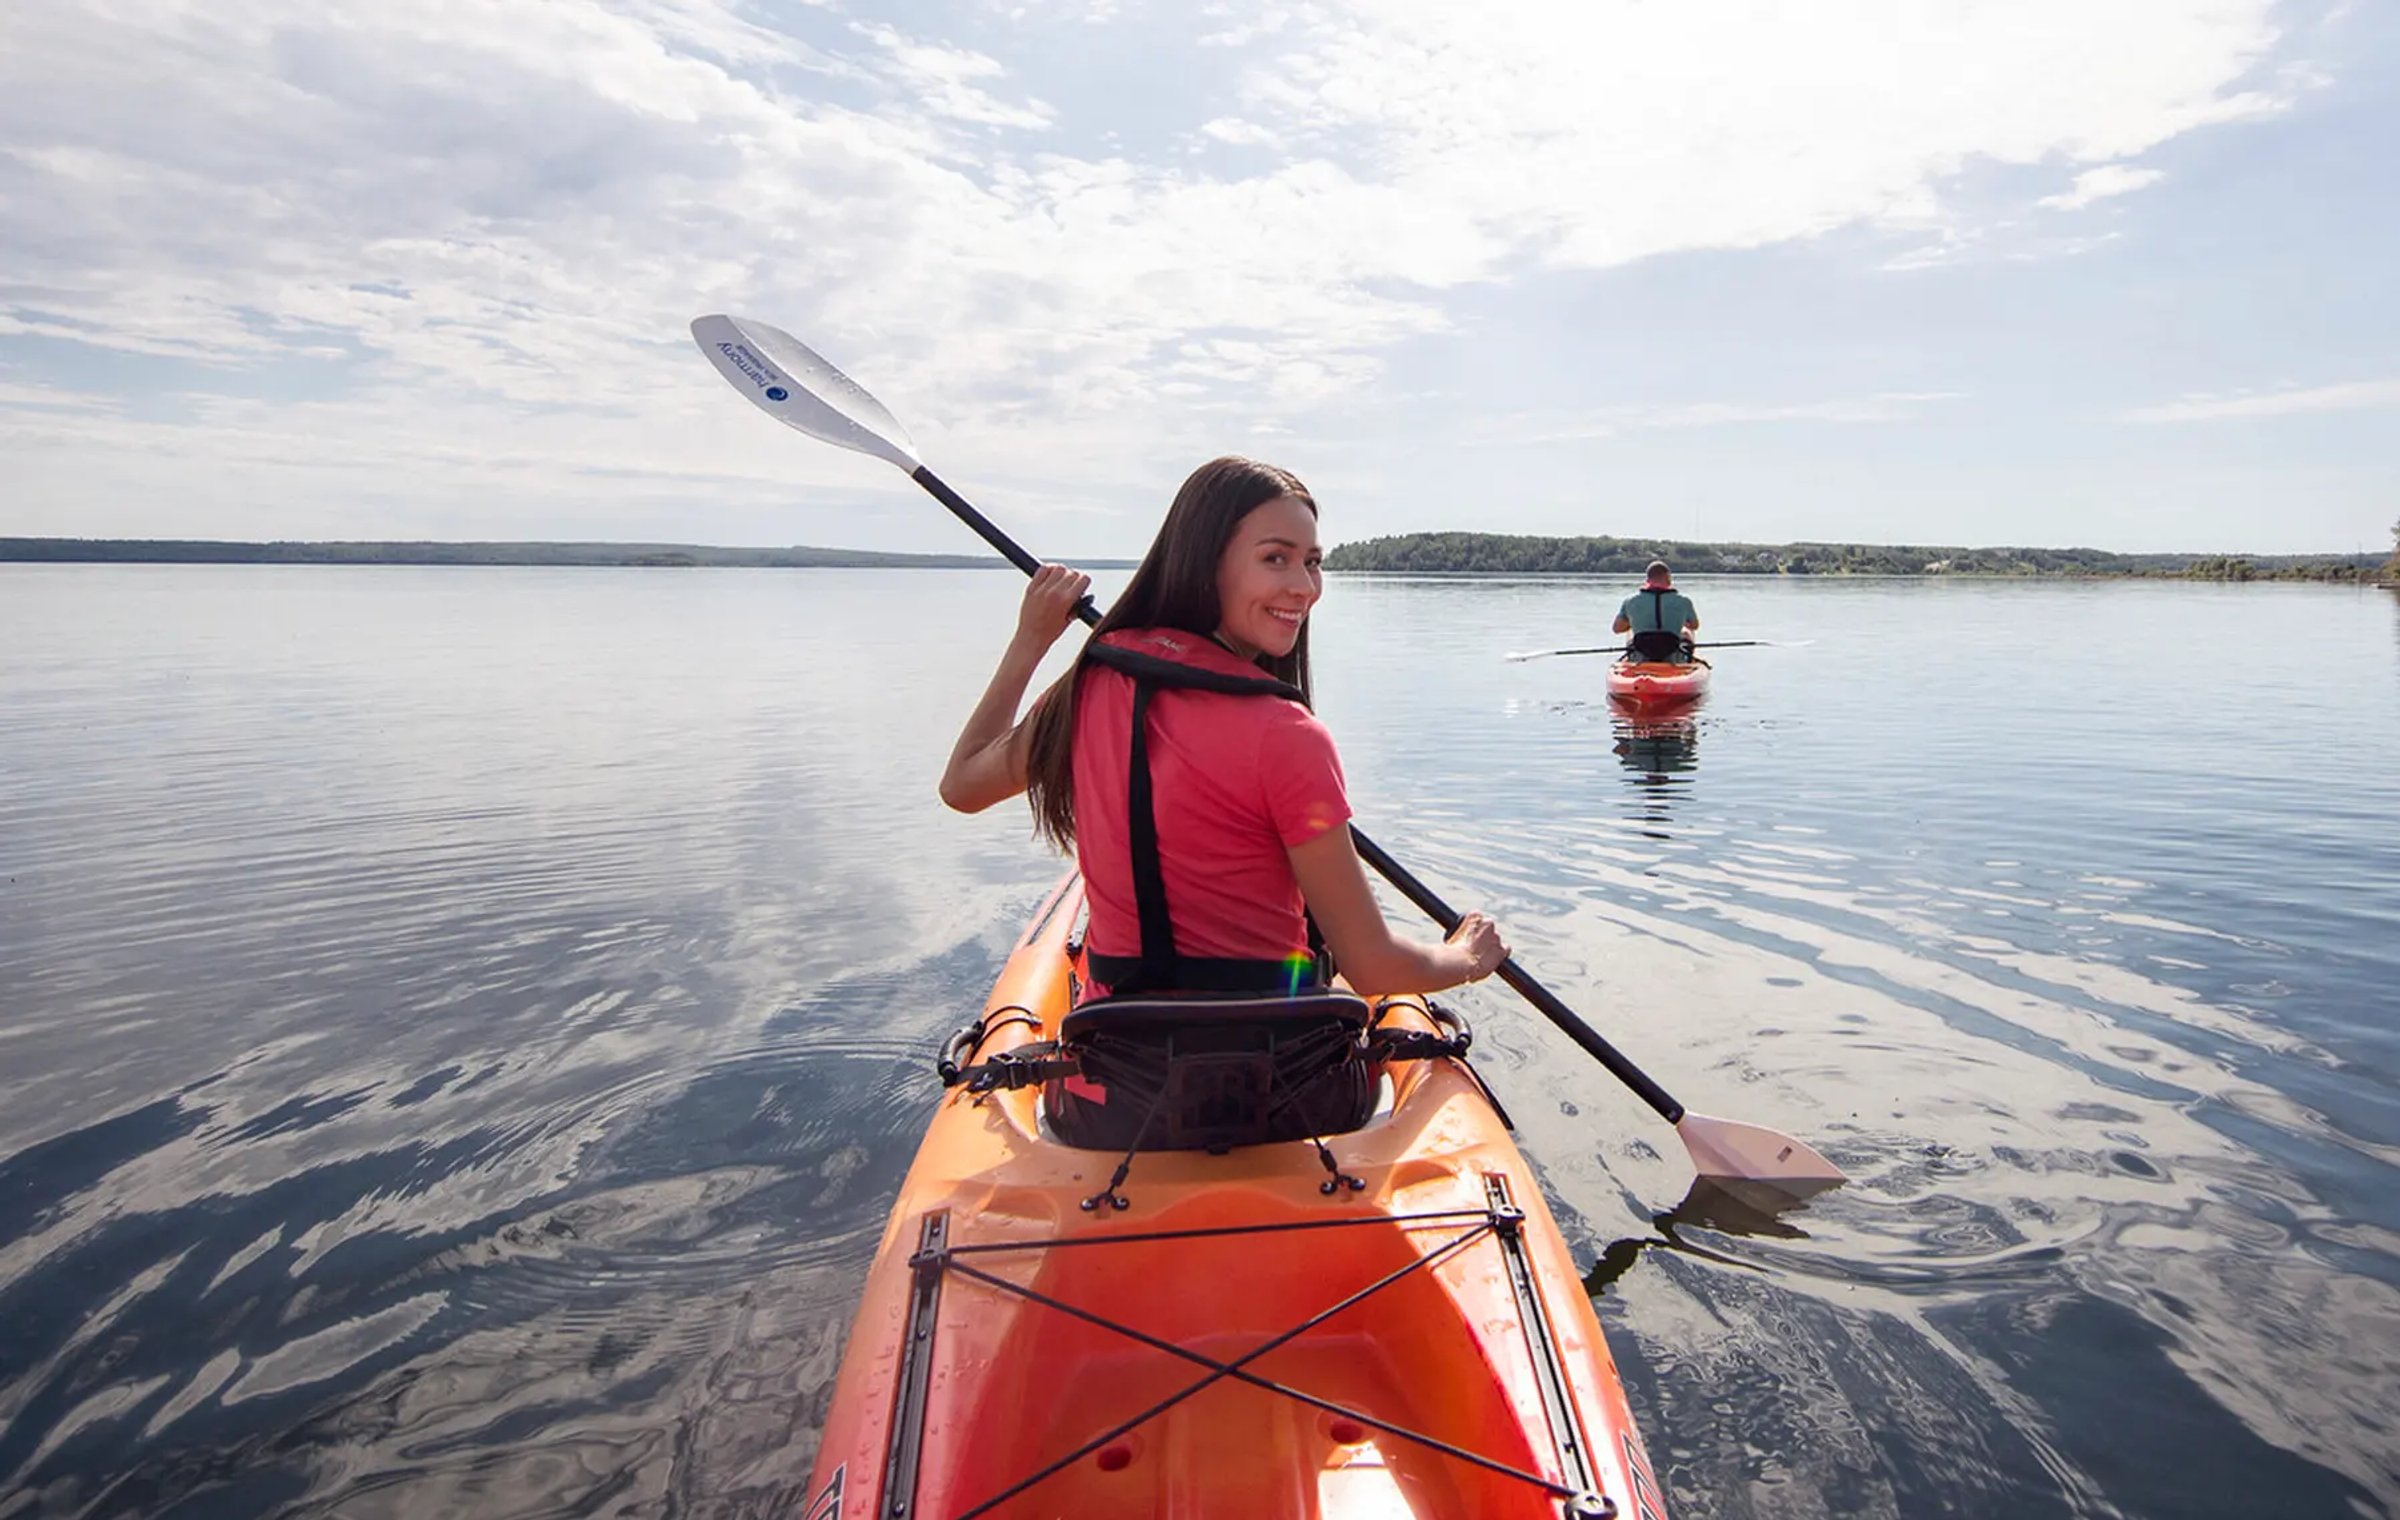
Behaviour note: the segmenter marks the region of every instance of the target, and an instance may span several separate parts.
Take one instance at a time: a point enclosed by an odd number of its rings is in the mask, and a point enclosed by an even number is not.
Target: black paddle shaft
[[[1632,652],[1629,645],[1613,645],[1543,651],[1531,656],[1511,656],[1516,659],[1594,654],[1628,654]],[[1773,641],[1753,640],[1749,641],[1714,641],[1696,642],[1689,646],[1694,649],[1738,647],[1777,647]]]
[[[1685,1107],[1538,982],[1510,957],[1500,964],[1497,975],[1571,1039],[1629,1087],[1672,1125],[1681,1121]],[[1461,916],[1355,826],[1350,829],[1357,852],[1393,886],[1448,933],[1456,929]]]
[[[1511,959],[1505,959],[1497,970],[1501,979],[1672,1124],[1681,1122],[1685,1107]],[[1041,564],[926,466],[919,465],[910,476],[1028,577],[1038,572]],[[1350,831],[1358,854],[1403,895],[1448,933],[1455,930],[1462,917],[1353,824]],[[1087,624],[1097,624],[1100,615],[1088,596],[1079,603],[1076,614]]]
[[[923,464],[911,471],[911,477],[994,548],[1030,578],[1040,570],[1042,564]],[[1088,626],[1096,626],[1101,616],[1091,598],[1087,596],[1080,600],[1075,610],[1076,616]]]

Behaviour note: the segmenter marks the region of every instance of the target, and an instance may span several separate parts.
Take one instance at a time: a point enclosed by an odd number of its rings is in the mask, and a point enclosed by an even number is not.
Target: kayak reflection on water
[[[1629,774],[1625,779],[1633,789],[1630,814],[1645,836],[1664,841],[1673,838],[1665,830],[1672,821],[1671,806],[1692,784],[1691,774],[1697,770],[1697,722],[1690,716],[1641,720],[1618,715],[1614,720],[1615,740],[1613,747]]]
[[[1697,769],[1697,721],[1690,716],[1651,719],[1619,718],[1614,722],[1615,738],[1613,748],[1628,770],[1657,777]]]

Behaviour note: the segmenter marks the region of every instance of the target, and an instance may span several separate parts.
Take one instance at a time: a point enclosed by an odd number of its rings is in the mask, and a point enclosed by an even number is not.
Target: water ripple
[[[931,784],[1015,597],[1005,575],[138,570],[7,571],[0,636],[0,988],[0,1516],[788,1513],[798,1502],[855,1294],[932,1097],[931,1042],[972,1011],[1049,870],[1018,811],[945,816]],[[2216,588],[1705,583],[1711,626],[1820,641],[1813,650],[1729,651],[1706,706],[1667,722],[1614,714],[1573,660],[1505,666],[1496,654],[1607,620],[1611,588],[1583,582],[1337,581],[1317,634],[1318,683],[1366,828],[1448,897],[1498,914],[1523,962],[1688,1103],[1807,1136],[1852,1170],[1852,1185],[1779,1215],[1700,1195],[1669,1131],[1492,983],[1459,994],[1595,1291],[1678,1516],[2400,1512],[2400,1097],[2391,1001],[2400,906],[2380,828],[2400,811],[2400,711],[2390,608],[2333,596],[2311,604],[2329,662],[2293,673],[2289,724],[2218,698]],[[2037,688],[2012,650],[2100,594],[2126,600],[2088,686]],[[1860,683],[1837,651],[1877,640],[1918,653],[1887,682]]]

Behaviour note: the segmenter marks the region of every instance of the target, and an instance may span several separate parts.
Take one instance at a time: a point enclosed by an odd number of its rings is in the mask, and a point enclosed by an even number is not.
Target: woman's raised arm
[[[1074,618],[1076,607],[1089,589],[1090,577],[1057,564],[1044,564],[1031,580],[1022,599],[1017,627],[984,694],[966,722],[947,762],[938,790],[944,803],[958,812],[975,813],[1025,791],[1027,773],[1027,729],[1017,718],[1017,709],[1040,662]]]

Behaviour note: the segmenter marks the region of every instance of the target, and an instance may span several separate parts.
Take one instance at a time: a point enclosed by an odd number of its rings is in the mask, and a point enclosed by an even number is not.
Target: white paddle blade
[[[718,372],[771,417],[821,441],[879,458],[912,472],[922,463],[905,430],[870,393],[787,332],[755,320],[712,314],[695,319],[690,326],[696,342]]]
[[[1847,1180],[1845,1173],[1805,1143],[1765,1127],[1686,1111],[1676,1127],[1700,1176],[1715,1181],[1737,1180],[1766,1184],[1796,1192],[1819,1191]]]

